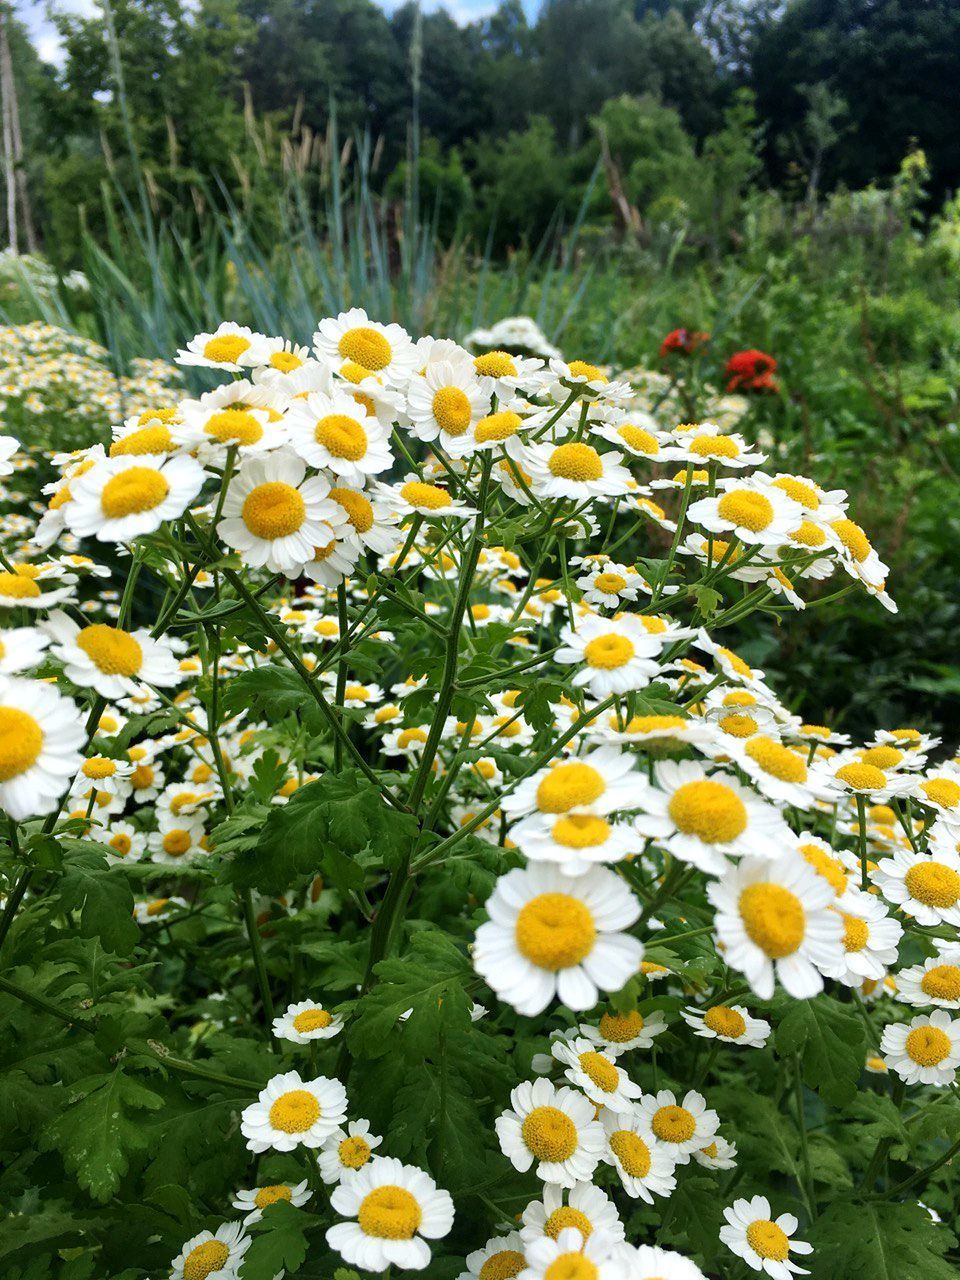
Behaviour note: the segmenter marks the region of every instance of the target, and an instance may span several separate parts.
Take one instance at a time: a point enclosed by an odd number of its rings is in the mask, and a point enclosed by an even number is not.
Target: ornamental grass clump
[[[748,1276],[955,1276],[951,1171],[960,1125],[960,765],[919,729],[891,726],[864,743],[794,714],[737,641],[737,625],[756,614],[772,625],[858,589],[894,611],[885,566],[842,491],[776,468],[742,432],[664,418],[630,382],[586,361],[468,352],[450,339],[420,339],[355,309],[321,321],[309,345],[227,323],[187,341],[177,360],[216,384],[191,399],[171,394],[113,424],[112,441],[57,455],[40,503],[37,461],[6,436],[0,449],[8,527],[0,572],[0,768],[5,896],[0,924],[4,1202],[0,1249],[11,1277],[265,1280],[423,1271],[439,1280],[668,1280]]]

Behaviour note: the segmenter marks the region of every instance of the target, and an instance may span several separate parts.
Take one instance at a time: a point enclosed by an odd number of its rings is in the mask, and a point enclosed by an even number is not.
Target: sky
[[[55,28],[46,15],[49,0],[13,0],[14,13],[27,27],[42,59],[55,63],[60,61],[59,42]],[[468,22],[493,12],[497,6],[496,0],[423,0],[424,12],[445,7],[459,23]],[[53,0],[57,8],[68,13],[92,14],[99,8],[95,0]],[[376,0],[388,12],[395,10],[403,0]],[[533,3],[527,3],[528,12]]]

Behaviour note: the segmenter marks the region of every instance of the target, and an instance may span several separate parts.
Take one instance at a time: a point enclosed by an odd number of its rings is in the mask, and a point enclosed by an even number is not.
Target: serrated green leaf
[[[120,869],[108,867],[104,853],[87,842],[61,840],[62,847],[70,856],[60,886],[60,901],[65,910],[80,910],[80,932],[83,937],[98,937],[106,951],[127,956],[139,941],[139,929],[133,918],[134,899],[128,882]]]
[[[314,1219],[309,1214],[287,1202],[280,1201],[265,1210],[261,1219],[253,1228],[253,1242],[244,1257],[242,1280],[272,1280],[280,1272],[294,1273],[299,1270],[307,1255],[306,1229]]]
[[[825,995],[812,1000],[798,1000],[792,1003],[777,1028],[776,1049],[781,1056],[801,1055],[804,1081],[810,1089],[816,1089],[827,1104],[839,1106],[849,1103],[855,1096],[863,1065],[866,1044],[864,1028],[855,1010]]]
[[[917,1203],[901,1202],[859,1202],[838,1196],[809,1230],[809,1238],[816,1248],[817,1280],[848,1280],[855,1275],[880,1280],[957,1280],[957,1269],[941,1256],[953,1243],[953,1235],[944,1227],[934,1224],[927,1210]]]

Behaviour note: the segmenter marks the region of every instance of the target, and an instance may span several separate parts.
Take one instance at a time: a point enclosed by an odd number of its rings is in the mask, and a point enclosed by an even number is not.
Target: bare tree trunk
[[[31,204],[27,183],[18,99],[6,24],[5,15],[0,14],[0,55],[5,86],[9,93],[9,106],[15,181],[20,200],[21,215],[29,253],[36,253],[38,245],[33,223]]]
[[[0,99],[2,99],[2,121],[3,155],[9,247],[15,255],[19,252],[19,245],[17,215],[17,187],[15,173],[16,169],[14,153],[12,118],[12,92],[7,70],[8,60],[2,55],[8,46],[4,11],[0,8]]]

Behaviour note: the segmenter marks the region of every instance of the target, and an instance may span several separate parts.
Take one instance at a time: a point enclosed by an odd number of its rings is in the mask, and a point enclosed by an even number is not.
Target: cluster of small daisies
[[[732,1170],[738,1152],[704,1093],[640,1089],[627,1068],[667,1030],[735,1049],[762,1049],[771,1025],[748,1005],[696,987],[650,957],[676,898],[684,932],[707,934],[754,1003],[770,1000],[778,983],[794,999],[812,999],[826,986],[918,1011],[889,1021],[868,1069],[896,1072],[907,1085],[950,1085],[960,1064],[960,881],[960,760],[941,760],[938,741],[910,728],[881,732],[864,746],[786,709],[761,672],[681,613],[694,589],[737,582],[738,600],[801,610],[804,589],[839,570],[890,609],[885,566],[849,513],[846,494],[799,475],[758,471],[764,454],[725,421],[662,425],[644,392],[586,362],[468,350],[449,340],[420,339],[355,309],[321,322],[309,348],[227,323],[186,343],[179,365],[231,376],[193,399],[156,384],[156,399],[115,424],[111,442],[55,455],[38,524],[8,526],[0,578],[0,805],[15,823],[59,814],[96,840],[116,866],[143,863],[162,889],[135,908],[144,930],[191,914],[217,861],[216,836],[227,793],[242,795],[261,768],[276,778],[271,801],[281,806],[322,768],[306,742],[242,710],[213,720],[207,685],[278,661],[276,645],[258,637],[219,653],[169,630],[179,608],[235,598],[236,581],[249,581],[300,669],[349,722],[375,768],[432,779],[429,796],[447,840],[471,834],[500,850],[501,870],[472,945],[473,966],[496,1000],[531,1019],[559,1004],[578,1017],[557,1028],[495,1123],[503,1157],[544,1184],[513,1229],[468,1256],[462,1280],[691,1280],[702,1272],[679,1254],[628,1242],[619,1204],[669,1198],[685,1165]],[[273,1034],[310,1054],[311,1072],[281,1071],[242,1113],[241,1131],[251,1154],[295,1152],[308,1159],[309,1179],[237,1191],[242,1219],[190,1239],[172,1265],[175,1280],[232,1280],[241,1274],[249,1227],[279,1200],[303,1206],[326,1184],[335,1218],[325,1240],[348,1264],[366,1271],[427,1268],[434,1242],[453,1228],[453,1199],[425,1172],[378,1150],[385,1140],[351,1112],[344,1083],[314,1070],[317,1051],[343,1029],[342,1015],[305,1000],[275,1020]],[[378,596],[402,602],[442,634],[467,579],[461,645],[469,657],[488,628],[505,675],[473,720],[458,720],[377,620]],[[757,1195],[729,1206],[720,1239],[754,1269],[787,1280],[811,1246],[796,1238],[797,1220]],[[657,983],[684,996],[679,1021],[598,1001]],[[510,670],[530,670],[565,688],[528,719],[525,688],[511,687]],[[150,625],[135,625],[137,576],[146,545],[160,601]],[[343,671],[361,642],[377,645],[379,682]],[[535,535],[507,548],[495,536],[502,517],[533,520]],[[0,477],[31,466],[7,436],[0,440]],[[113,590],[102,549],[132,566],[127,590]],[[320,885],[261,910],[308,911]],[[603,527],[622,529],[608,554],[596,552]],[[652,685],[670,712],[651,710],[642,693]]]

